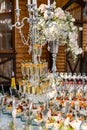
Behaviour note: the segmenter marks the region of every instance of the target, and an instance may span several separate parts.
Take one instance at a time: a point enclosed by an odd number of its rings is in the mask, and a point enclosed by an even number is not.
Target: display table
[[[12,117],[7,115],[8,114],[5,114],[1,113],[0,116],[0,129],[3,130],[9,130],[9,128],[12,122]],[[22,128],[23,124],[24,125],[23,121],[22,123],[18,117],[16,121],[17,129],[18,130],[21,128]]]
[[[3,114],[1,111],[0,116],[0,130],[13,130],[12,127],[12,116],[8,116],[7,114]],[[21,120],[20,118],[16,118],[16,130],[26,130],[24,129],[26,124],[26,123],[22,121]],[[30,125],[30,129],[34,130],[38,130],[41,129],[37,126],[33,125],[31,129],[31,127]]]
[[[80,129],[81,122],[82,124],[81,120],[77,120],[79,119],[73,121],[69,123],[68,117],[66,121],[65,119],[65,126],[63,128],[59,129],[57,123],[46,124],[46,126],[49,128],[46,130],[50,130],[48,129],[52,127],[54,128],[51,130],[64,130],[62,129],[67,130],[68,130],[68,128],[65,127],[69,124],[68,123],[72,126],[73,126],[74,129],[69,129],[70,130],[80,130]],[[6,115],[1,113],[0,118],[0,130],[12,130],[14,129],[11,129],[12,117]],[[26,130],[24,129],[25,123],[26,122],[23,122],[19,119],[21,118],[17,118],[16,123],[16,130]],[[32,126],[32,128],[31,126],[29,130],[45,130],[43,129],[42,129],[41,125],[40,127],[36,126]],[[85,124],[81,127],[84,129],[81,129],[82,130],[87,130],[87,121],[86,124]]]
[[[49,85],[48,82],[41,81],[43,82],[41,84],[42,90],[39,85],[39,87],[40,89],[38,93],[28,93],[27,89],[21,93],[21,94],[20,98],[5,94],[0,96],[1,108],[2,108],[0,120],[0,124],[1,130],[7,130],[5,129],[11,130],[15,130],[15,129],[9,129],[9,124],[11,125],[13,115],[13,111],[14,109],[16,113],[15,114],[16,120],[15,118],[16,130],[50,130],[87,130],[87,83],[87,76],[80,76],[79,74],[77,78],[76,75],[71,76],[70,74],[69,76],[65,74],[63,76],[61,73],[61,78],[63,79],[59,79],[57,76],[55,81],[53,75],[49,75],[50,82],[49,80]],[[26,123],[30,127],[25,129]],[[36,87],[32,87],[33,89]],[[26,84],[21,84],[24,85]],[[24,86],[19,86],[22,87]]]

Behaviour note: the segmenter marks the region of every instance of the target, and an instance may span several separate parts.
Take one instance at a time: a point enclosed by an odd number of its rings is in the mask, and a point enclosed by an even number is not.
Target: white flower
[[[55,9],[56,7],[56,2],[54,1],[52,5],[51,3],[51,8]]]
[[[49,18],[47,9],[44,13],[44,18],[47,20]]]
[[[77,48],[76,51],[76,55],[83,53],[82,52],[82,48]]]
[[[81,27],[79,27],[79,31],[82,31],[84,29]]]
[[[38,10],[42,12],[40,13],[44,13],[46,10],[47,5],[46,4],[42,4],[40,5]]]
[[[70,121],[70,118],[66,118],[64,122],[65,127],[66,126],[69,125]]]
[[[78,54],[81,54],[83,49],[79,48],[78,43],[78,31],[81,31],[82,29],[82,27],[78,27],[74,25],[75,19],[69,12],[62,10],[62,8],[58,7],[56,9],[56,3],[55,1],[52,5],[51,3],[51,10],[49,13],[47,9],[48,5],[42,4],[39,6],[38,12],[38,16],[39,20],[36,27],[37,31],[36,36],[37,34],[36,39],[37,37],[36,41],[40,42],[42,44],[48,42],[46,41],[51,41],[55,40],[59,41],[60,44],[67,44],[68,48],[67,50],[72,52],[73,57],[76,58]]]
[[[69,32],[69,36],[70,42],[75,43],[73,42],[77,41],[78,36],[76,32]]]
[[[74,22],[75,22],[75,18],[72,18],[71,21]]]
[[[40,19],[39,23],[37,24],[42,27],[43,27],[45,23],[44,19]]]
[[[72,26],[72,31],[78,30],[77,29],[77,27],[76,26]]]
[[[65,14],[63,10],[59,7],[55,9],[55,16],[61,18],[59,19],[63,19],[65,16]]]

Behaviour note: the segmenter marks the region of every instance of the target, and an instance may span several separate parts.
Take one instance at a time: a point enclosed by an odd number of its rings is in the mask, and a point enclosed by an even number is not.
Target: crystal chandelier
[[[42,46],[46,43],[48,43],[48,51],[53,54],[53,59],[52,57],[54,67],[52,68],[56,68],[55,65],[56,59],[55,61],[56,57],[55,55],[54,57],[55,51],[56,53],[55,49],[52,53],[53,46],[52,48],[49,43],[51,42],[52,43],[51,41],[59,43],[58,45],[63,43],[64,45],[67,44],[67,51],[71,51],[72,55],[73,55],[73,59],[76,60],[77,56],[77,55],[82,53],[82,49],[78,46],[78,31],[83,29],[78,27],[74,25],[75,20],[71,14],[68,12],[61,9],[63,8],[57,7],[56,6],[56,2],[50,5],[50,0],[48,0],[48,5],[42,4],[37,8],[37,0],[32,0],[32,3],[31,0],[27,0],[27,6],[26,4],[28,11],[29,17],[23,17],[23,18],[20,22],[20,15],[19,0],[16,0],[16,10],[15,8],[16,17],[17,21],[16,22],[13,26],[14,27],[19,30],[19,31],[21,38],[22,41],[24,45],[28,45],[29,47],[29,51],[28,49],[29,54],[32,50],[32,61],[33,59],[34,63],[37,63],[37,56],[35,55],[37,52],[37,48],[39,49],[40,46],[37,46],[36,48],[35,44],[39,44]],[[29,26],[27,38],[26,39],[23,33],[22,28],[26,25],[25,22],[26,20],[29,25]],[[51,69],[54,70],[56,71],[56,69]],[[57,52],[58,54],[58,51]]]
[[[21,65],[21,67],[23,78],[27,80],[26,82],[31,84],[33,86],[37,88],[40,84],[40,78],[42,75],[46,75],[48,70],[48,63],[44,61],[42,61],[41,62],[40,57],[42,53],[42,46],[39,44],[37,44],[41,42],[39,41],[37,41],[36,34],[37,33],[38,33],[38,37],[39,37],[39,33],[37,32],[36,27],[39,21],[38,12],[37,4],[37,0],[32,0],[32,2],[31,4],[31,0],[27,0],[27,6],[26,4],[28,11],[28,16],[30,17],[23,17],[23,18],[20,22],[20,13],[21,9],[19,7],[19,0],[16,0],[16,10],[15,8],[16,20],[17,20],[14,25],[11,26],[14,27],[19,30],[19,33],[21,37],[21,39],[24,45],[28,45],[29,47],[29,54],[32,50],[32,61],[30,62],[23,62]],[[23,35],[22,29],[25,25],[26,27],[26,22],[25,22],[26,20],[29,25],[27,38],[25,38],[24,33]],[[50,9],[50,0],[48,0],[48,3]]]
[[[38,12],[37,4],[37,0],[32,0],[32,3],[31,0],[27,0],[27,6],[26,4],[28,11],[29,17],[23,17],[23,18],[20,22],[20,13],[21,9],[19,7],[19,0],[16,0],[16,7],[15,11],[16,17],[16,21],[14,25],[11,26],[14,27],[19,30],[19,33],[21,37],[21,39],[24,45],[28,45],[29,47],[28,53],[29,51],[29,54],[32,50],[34,43],[38,42],[39,44],[39,41],[36,41],[36,35],[37,31],[36,33],[36,27],[39,21]],[[24,33],[23,35],[22,29],[25,25],[25,21],[27,21],[29,24],[29,26],[27,38],[25,38]],[[50,0],[48,0],[48,8],[47,9],[49,13],[50,10]],[[38,38],[39,36],[39,31],[38,33]]]

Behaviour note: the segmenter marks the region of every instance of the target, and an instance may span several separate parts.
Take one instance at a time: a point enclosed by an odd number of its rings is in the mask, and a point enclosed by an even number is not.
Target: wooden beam
[[[75,24],[87,24],[87,20],[76,20]]]
[[[66,10],[69,6],[75,2],[79,4],[80,6],[84,7],[85,6],[85,2],[82,0],[70,0],[61,8],[64,10]]]
[[[70,0],[61,8],[64,10],[66,10],[69,6],[75,2],[77,1],[75,0]]]
[[[0,77],[7,80],[11,80],[11,78],[1,75],[0,76]]]
[[[80,4],[79,5],[84,7],[85,6],[85,2],[82,0],[76,0],[76,3]]]

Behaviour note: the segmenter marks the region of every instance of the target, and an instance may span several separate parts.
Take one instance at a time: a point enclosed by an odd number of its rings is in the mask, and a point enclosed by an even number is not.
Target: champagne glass
[[[21,70],[23,77],[24,79],[26,75],[26,70],[25,63],[24,60],[21,64]]]
[[[44,73],[44,64],[41,64],[40,62],[40,75],[41,77]]]
[[[45,75],[48,71],[48,62],[44,62],[44,66],[43,67],[44,71],[43,71]]]
[[[36,66],[32,63],[30,63],[30,69],[29,74],[30,72],[30,78],[28,79],[33,80],[34,78],[34,66]]]
[[[38,62],[37,58],[38,52],[38,44],[34,44],[33,47],[33,57],[34,63],[37,63]]]
[[[30,66],[29,62],[26,62],[25,65],[26,76],[28,77],[28,82],[29,80],[29,78],[30,74],[29,76],[30,72]]]
[[[23,83],[21,79],[20,78],[18,82],[19,86],[19,92],[21,95],[23,91],[22,88]]]
[[[41,62],[40,59],[40,58],[42,54],[42,46],[40,44],[38,47],[38,58],[39,64]]]
[[[27,86],[26,88],[27,82],[27,81],[23,79],[22,81],[23,83],[23,93],[26,94]]]

